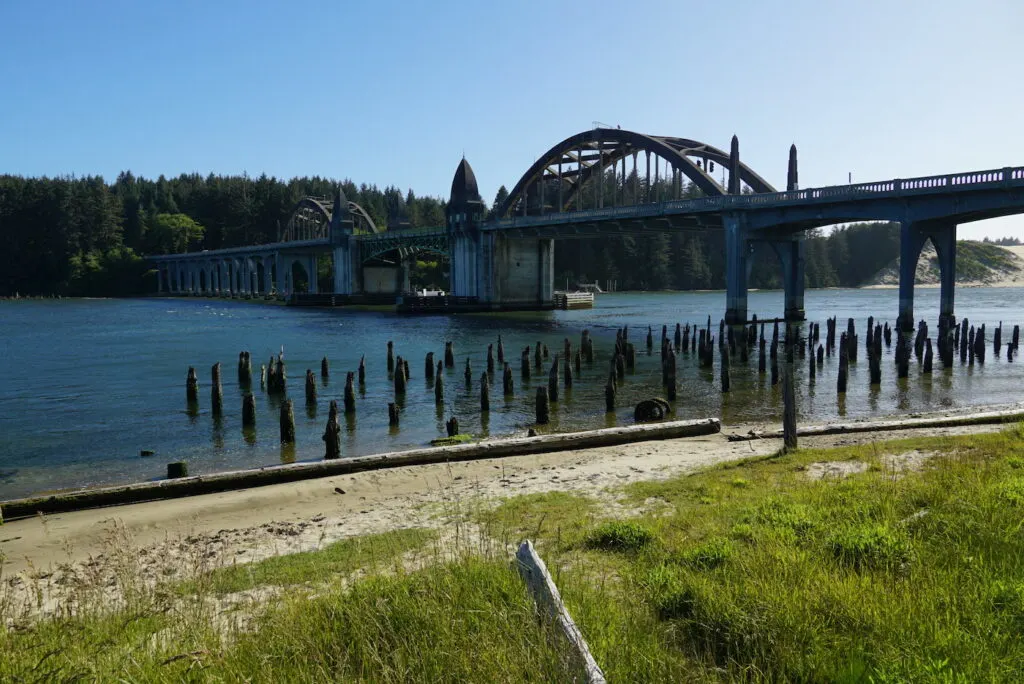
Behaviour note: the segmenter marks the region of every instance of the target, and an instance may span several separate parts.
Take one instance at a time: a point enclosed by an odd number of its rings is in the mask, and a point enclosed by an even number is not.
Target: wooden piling
[[[783,368],[782,390],[783,406],[783,431],[784,447],[787,451],[797,449],[797,427],[795,397],[793,364],[787,362]]]
[[[167,479],[173,479],[187,477],[188,473],[187,462],[174,462],[167,464]]]
[[[777,348],[778,344],[777,340],[773,340],[770,355],[771,386],[776,386],[779,382],[780,377],[779,370]]]
[[[975,342],[976,356],[979,363],[984,363],[986,354],[985,339],[986,327],[983,323],[976,332]]]
[[[487,373],[493,375],[495,368],[495,363],[493,345],[489,344],[487,349],[486,364]],[[467,357],[467,369],[468,367],[469,360]]]
[[[354,373],[348,372],[346,376],[346,383],[344,389],[343,399],[344,405],[344,411],[347,416],[355,413],[356,409],[354,382]]]
[[[404,361],[402,357],[398,355],[396,362],[396,371],[393,375],[393,383],[395,396],[398,397],[402,396],[406,392],[407,380],[404,370]]]
[[[223,412],[223,398],[221,382],[221,364],[218,362],[213,365],[211,369],[211,411],[213,416],[220,417]]]
[[[548,390],[543,387],[538,387],[536,393],[535,416],[537,424],[541,425],[549,423],[549,405]]]
[[[649,353],[653,351],[653,332],[651,327],[649,325],[646,340],[646,348]]]
[[[673,340],[675,349],[680,351],[682,344],[682,335],[680,323],[677,322],[675,326],[674,336]]]
[[[521,378],[524,380],[529,380],[531,375],[530,348],[528,345],[521,353]]]
[[[933,365],[933,351],[931,339],[930,337],[925,339],[925,348],[922,368],[922,372],[926,374],[931,374]]]
[[[282,402],[280,412],[280,439],[281,443],[291,444],[295,443],[295,425],[292,399],[287,399]]]
[[[267,383],[267,366],[262,364],[261,363],[260,372],[260,386],[261,390],[265,390]]]
[[[391,375],[394,371],[394,362],[393,345],[393,341],[388,340],[387,345],[387,358],[386,362],[387,368],[387,372]]]
[[[604,389],[605,393],[606,412],[611,413],[615,412],[616,396],[616,389],[614,373],[610,373]]]
[[[446,341],[445,345],[444,360],[444,364],[445,368],[455,368],[455,362],[454,345],[453,341]]]
[[[815,355],[812,353],[808,355],[809,362],[808,365],[808,382],[812,384],[816,382],[816,378],[817,366],[815,358]]]
[[[514,395],[514,382],[511,367],[509,363],[505,363],[503,370],[503,393],[505,397],[510,397]]]
[[[256,424],[256,414],[255,399],[253,394],[250,392],[244,396],[242,404],[242,424],[243,428],[254,428]]]
[[[722,393],[729,393],[731,385],[730,370],[730,360],[731,354],[724,345],[720,350],[720,380]]]
[[[341,457],[341,430],[338,418],[338,410],[337,401],[332,400],[330,404],[328,421],[322,438],[325,443],[325,459],[329,460],[336,459]]]
[[[457,417],[453,416],[446,422],[446,432],[448,437],[454,437],[459,435],[459,423]]]
[[[897,366],[897,378],[907,378],[909,374],[909,358],[911,354],[909,338],[902,330],[896,330],[897,339],[896,343],[895,358]]]
[[[389,426],[395,428],[399,427],[400,423],[400,412],[396,403],[392,402],[388,404]]]
[[[403,359],[401,366],[404,372],[405,378],[408,383],[410,376],[410,371],[408,359]]]
[[[677,359],[674,351],[670,348],[666,362],[667,366],[666,371],[665,385],[667,398],[671,401],[675,401],[677,396]]]
[[[328,357],[324,356],[321,361],[321,378],[325,379],[329,378],[329,364]]]
[[[767,369],[766,362],[766,340],[762,337],[759,341],[759,349],[758,370],[759,374],[764,375]]]
[[[317,400],[317,392],[315,376],[311,369],[307,369],[305,380],[305,396],[307,405],[310,404],[315,404]]]
[[[435,377],[434,389],[435,401],[435,405],[443,405],[444,399],[444,385],[443,374],[442,372],[438,372]]]
[[[614,359],[616,375],[619,380],[623,380],[625,376],[625,358],[622,354],[617,352]]]
[[[1002,321],[1000,321],[998,326],[995,328],[993,338],[993,349],[995,358],[999,358],[1002,344]]]
[[[967,362],[968,352],[970,351],[969,347],[968,326],[968,320],[966,317],[962,319],[960,329],[960,345],[959,350],[961,363]]]
[[[817,349],[816,356],[816,363],[819,368],[823,367],[824,357],[824,346],[821,344],[819,344]]]
[[[186,394],[187,402],[191,404],[198,403],[198,378],[194,367],[189,366],[186,381]]]
[[[566,358],[564,365],[563,374],[564,385],[567,389],[572,388],[574,379],[573,374],[572,364],[570,363],[569,358]]]
[[[499,334],[497,344],[497,357],[498,363],[504,365],[505,361],[504,347],[501,335]]]
[[[238,368],[238,379],[241,386],[246,387],[251,384],[251,357],[249,351],[242,351],[239,353]]]
[[[846,393],[848,381],[848,371],[850,342],[846,333],[842,333],[840,337],[838,350],[839,354],[839,365],[837,383],[837,393],[842,394]]]
[[[869,381],[871,385],[880,385],[881,381],[881,357],[877,342],[882,341],[876,338],[872,341],[876,343],[868,350],[869,370]]]
[[[358,368],[358,382],[361,387],[365,385],[365,356],[361,356],[360,362]]]
[[[464,374],[464,378],[467,389],[472,386],[472,372],[470,358],[468,356],[465,362]],[[490,368],[493,364],[493,357],[490,357],[490,346],[489,349],[488,368]]]
[[[542,348],[542,344],[539,340],[534,347],[534,365],[537,370],[541,370],[542,368],[543,355]]]
[[[580,378],[581,372],[581,360],[582,356],[580,350],[579,349],[575,350],[573,361],[574,361],[575,375]]]
[[[424,366],[425,378],[428,381],[433,381],[435,373],[434,362],[434,352],[428,352],[425,357],[425,362]]]
[[[557,401],[559,397],[559,376],[560,374],[559,359],[558,355],[556,355],[550,368],[548,379],[548,390],[549,398],[551,402]]]
[[[489,386],[488,379],[488,373],[485,372],[481,374],[480,383],[480,405],[482,413],[489,412],[490,408]]]
[[[636,364],[636,351],[633,343],[626,343],[625,358],[625,366],[627,370],[634,371]]]

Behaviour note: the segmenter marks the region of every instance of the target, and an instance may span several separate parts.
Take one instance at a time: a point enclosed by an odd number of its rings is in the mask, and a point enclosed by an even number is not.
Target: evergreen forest
[[[123,171],[111,185],[99,177],[27,178],[9,175],[0,176],[0,295],[130,296],[155,291],[155,279],[144,256],[272,242],[298,200],[305,196],[332,197],[337,181],[316,176],[281,180],[264,175],[259,177],[184,174],[176,178],[143,179]],[[619,290],[720,289],[725,287],[724,240],[720,232],[681,232],[673,234],[627,235],[560,241],[556,244],[556,288],[583,282],[616,283]],[[875,223],[840,226],[826,234],[816,230],[808,235],[806,254],[806,282],[809,287],[858,286],[898,256],[899,235],[895,226]],[[386,186],[358,185],[348,180],[341,182],[347,198],[362,205],[379,226],[443,226],[445,201]],[[606,184],[606,206],[619,202],[664,199],[668,189],[658,185],[644,192],[634,175],[617,184],[611,179]],[[769,247],[754,246],[750,288],[779,288],[781,271]],[[419,262],[413,273],[414,285],[447,288],[444,263]],[[503,186],[494,200],[497,206],[508,194]],[[694,188],[685,188],[683,195],[695,195]]]

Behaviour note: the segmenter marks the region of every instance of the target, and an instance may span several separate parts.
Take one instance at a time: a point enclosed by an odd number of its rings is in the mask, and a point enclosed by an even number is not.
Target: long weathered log
[[[209,493],[330,476],[342,475],[388,468],[525,455],[572,449],[586,449],[652,440],[672,439],[712,434],[720,431],[719,419],[702,419],[645,425],[634,425],[573,433],[537,436],[414,450],[327,461],[304,462],[189,477],[171,481],[146,482],[123,486],[83,490],[0,502],[3,515],[7,521],[43,513],[52,513]],[[1012,420],[1024,419],[1024,413],[1018,412]]]

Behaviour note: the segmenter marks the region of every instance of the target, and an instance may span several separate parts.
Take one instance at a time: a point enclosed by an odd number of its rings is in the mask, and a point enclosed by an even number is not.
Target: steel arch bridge
[[[298,201],[293,209],[285,226],[279,236],[279,242],[291,242],[313,240],[328,240],[330,236],[330,229],[334,208],[334,200],[328,198],[307,196]],[[381,232],[365,209],[355,202],[345,200],[347,204],[348,213],[354,221],[354,234],[375,234]]]
[[[729,191],[712,176],[716,162],[723,170],[729,166],[730,154],[713,146],[692,139],[649,135],[616,128],[595,128],[569,137],[550,148],[523,174],[502,205],[495,210],[495,217],[502,218],[518,215],[534,215],[572,210],[601,209],[608,205],[621,206],[682,198],[684,179],[688,179],[704,196],[722,196]],[[746,165],[739,164],[739,180],[755,193],[774,193],[776,189]],[[610,171],[614,178],[623,178],[623,187],[619,189],[617,181],[606,178]],[[633,183],[632,198],[624,180],[628,177]],[[632,159],[632,173],[627,173],[627,161]],[[644,170],[639,167],[639,156],[643,154]]]

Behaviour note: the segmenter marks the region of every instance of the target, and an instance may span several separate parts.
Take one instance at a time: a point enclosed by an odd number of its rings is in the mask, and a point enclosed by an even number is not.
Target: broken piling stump
[[[211,412],[214,417],[221,417],[223,410],[223,398],[221,382],[221,364],[218,362],[213,365],[211,369]]]
[[[338,410],[337,401],[332,400],[330,404],[328,421],[322,438],[325,443],[325,459],[330,460],[340,458],[341,454],[341,441],[340,437],[341,429],[338,420]]]
[[[279,425],[280,427],[280,443],[293,444],[295,441],[295,425],[292,399],[287,399],[281,404]]]

